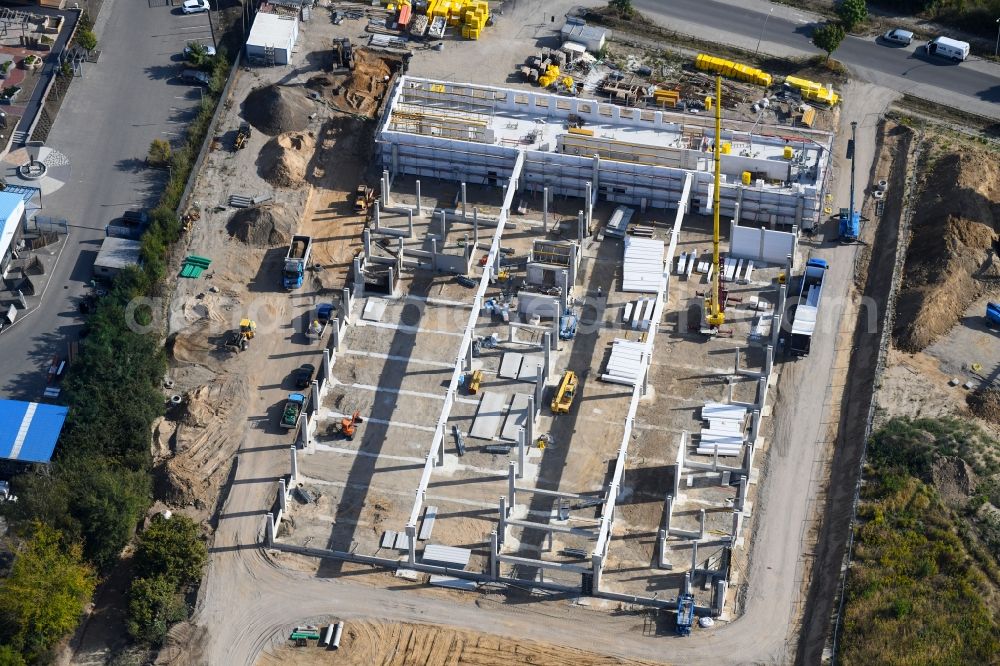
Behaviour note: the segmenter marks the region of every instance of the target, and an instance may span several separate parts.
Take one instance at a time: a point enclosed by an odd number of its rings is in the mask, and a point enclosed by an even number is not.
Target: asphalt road
[[[69,157],[71,165],[71,180],[55,193],[44,197],[42,214],[67,219],[71,231],[39,308],[27,314],[13,327],[0,336],[0,397],[36,400],[44,389],[48,362],[54,354],[65,355],[66,343],[78,337],[81,321],[78,315],[78,299],[89,291],[92,265],[104,236],[104,225],[127,209],[146,206],[157,200],[165,174],[145,168],[143,161],[153,138],[180,140],[201,99],[199,90],[175,80],[182,67],[179,54],[187,41],[211,39],[206,15],[185,16],[169,6],[152,6],[141,1],[107,0],[96,26],[102,52],[100,63],[84,65],[84,76],[72,84],[48,138],[47,145]]]
[[[870,82],[967,111],[1000,119],[1000,66],[974,58],[960,64],[939,58],[926,56],[916,41],[908,47],[889,46],[870,38],[848,36],[833,56],[849,67],[858,76]],[[811,44],[810,35],[817,17],[793,8],[752,0],[738,4],[723,0],[632,0],[635,8],[669,29],[703,38],[755,50],[759,38],[761,52],[787,56],[822,53]]]

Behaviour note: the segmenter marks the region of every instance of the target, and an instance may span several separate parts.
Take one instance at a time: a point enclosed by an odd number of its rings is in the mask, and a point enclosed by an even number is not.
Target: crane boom
[[[716,328],[724,323],[725,316],[720,304],[720,225],[721,147],[721,96],[722,92],[721,77],[717,75],[716,84],[715,112],[714,165],[713,212],[713,248],[712,291],[706,318],[707,323],[711,328]]]

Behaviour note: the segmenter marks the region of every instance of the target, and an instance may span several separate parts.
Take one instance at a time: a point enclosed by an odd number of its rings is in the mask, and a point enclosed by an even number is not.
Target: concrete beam
[[[553,562],[529,558],[500,554],[497,558],[500,562],[525,566],[536,567],[542,569],[552,569],[582,574],[592,574],[591,568],[576,564]]]
[[[580,528],[567,526],[539,523],[534,522],[508,518],[505,523],[510,526],[541,531],[568,534],[587,538],[592,540],[597,538],[597,530],[599,526],[595,525],[593,529]]]

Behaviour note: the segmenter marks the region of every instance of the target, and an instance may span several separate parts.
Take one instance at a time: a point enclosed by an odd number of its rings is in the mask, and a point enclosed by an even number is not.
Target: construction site
[[[535,81],[510,83],[496,74],[449,76],[441,51],[382,43],[397,11],[337,2],[330,21],[301,13],[287,68],[273,54],[236,74],[189,201],[186,257],[169,310],[170,412],[155,434],[168,498],[201,511],[233,517],[235,544],[252,544],[279,563],[325,578],[362,571],[389,572],[376,586],[403,582],[472,591],[510,587],[562,595],[602,616],[624,606],[661,613],[678,635],[740,617],[739,591],[749,573],[756,500],[775,436],[775,396],[782,362],[809,354],[827,263],[811,257],[811,233],[833,217],[834,132],[839,112],[827,89],[785,86],[778,97],[810,112],[781,118],[760,103],[749,118],[743,83],[711,82],[689,94],[699,113],[657,97],[620,101],[539,90]],[[485,47],[510,19],[493,14],[473,37],[460,20],[446,48]],[[366,19],[371,46],[351,44]],[[692,62],[687,75],[707,69]]]

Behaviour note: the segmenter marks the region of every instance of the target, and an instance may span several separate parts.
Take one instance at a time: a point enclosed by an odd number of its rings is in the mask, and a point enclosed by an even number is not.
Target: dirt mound
[[[297,188],[304,184],[309,163],[315,150],[316,142],[313,133],[289,132],[270,140],[261,151],[258,163],[261,177],[276,187]]]
[[[297,220],[294,214],[288,208],[281,204],[274,204],[257,207],[241,209],[232,216],[227,226],[230,235],[251,246],[261,248],[286,244],[289,240],[297,224]]]
[[[303,87],[272,85],[255,89],[248,94],[243,105],[243,116],[258,130],[271,136],[275,136],[285,133],[305,130],[309,122],[309,115],[314,112],[314,105]]]
[[[988,389],[974,391],[966,396],[966,401],[971,411],[974,415],[992,423],[1000,424],[1000,389],[994,388],[986,388]]]
[[[250,396],[249,385],[242,377],[222,376],[212,383],[190,391],[186,394],[182,412],[178,415],[175,439],[175,455],[165,465],[165,494],[173,503],[211,506],[228,470],[228,465],[240,442],[242,433],[246,426],[244,410]]]
[[[960,153],[934,154],[934,147],[928,147],[923,166],[925,185],[915,209],[894,331],[895,345],[907,351],[921,351],[954,325],[973,301],[981,295],[984,287],[983,279],[998,277],[1000,270],[993,256],[1000,228],[1000,160],[990,151],[962,145]]]

